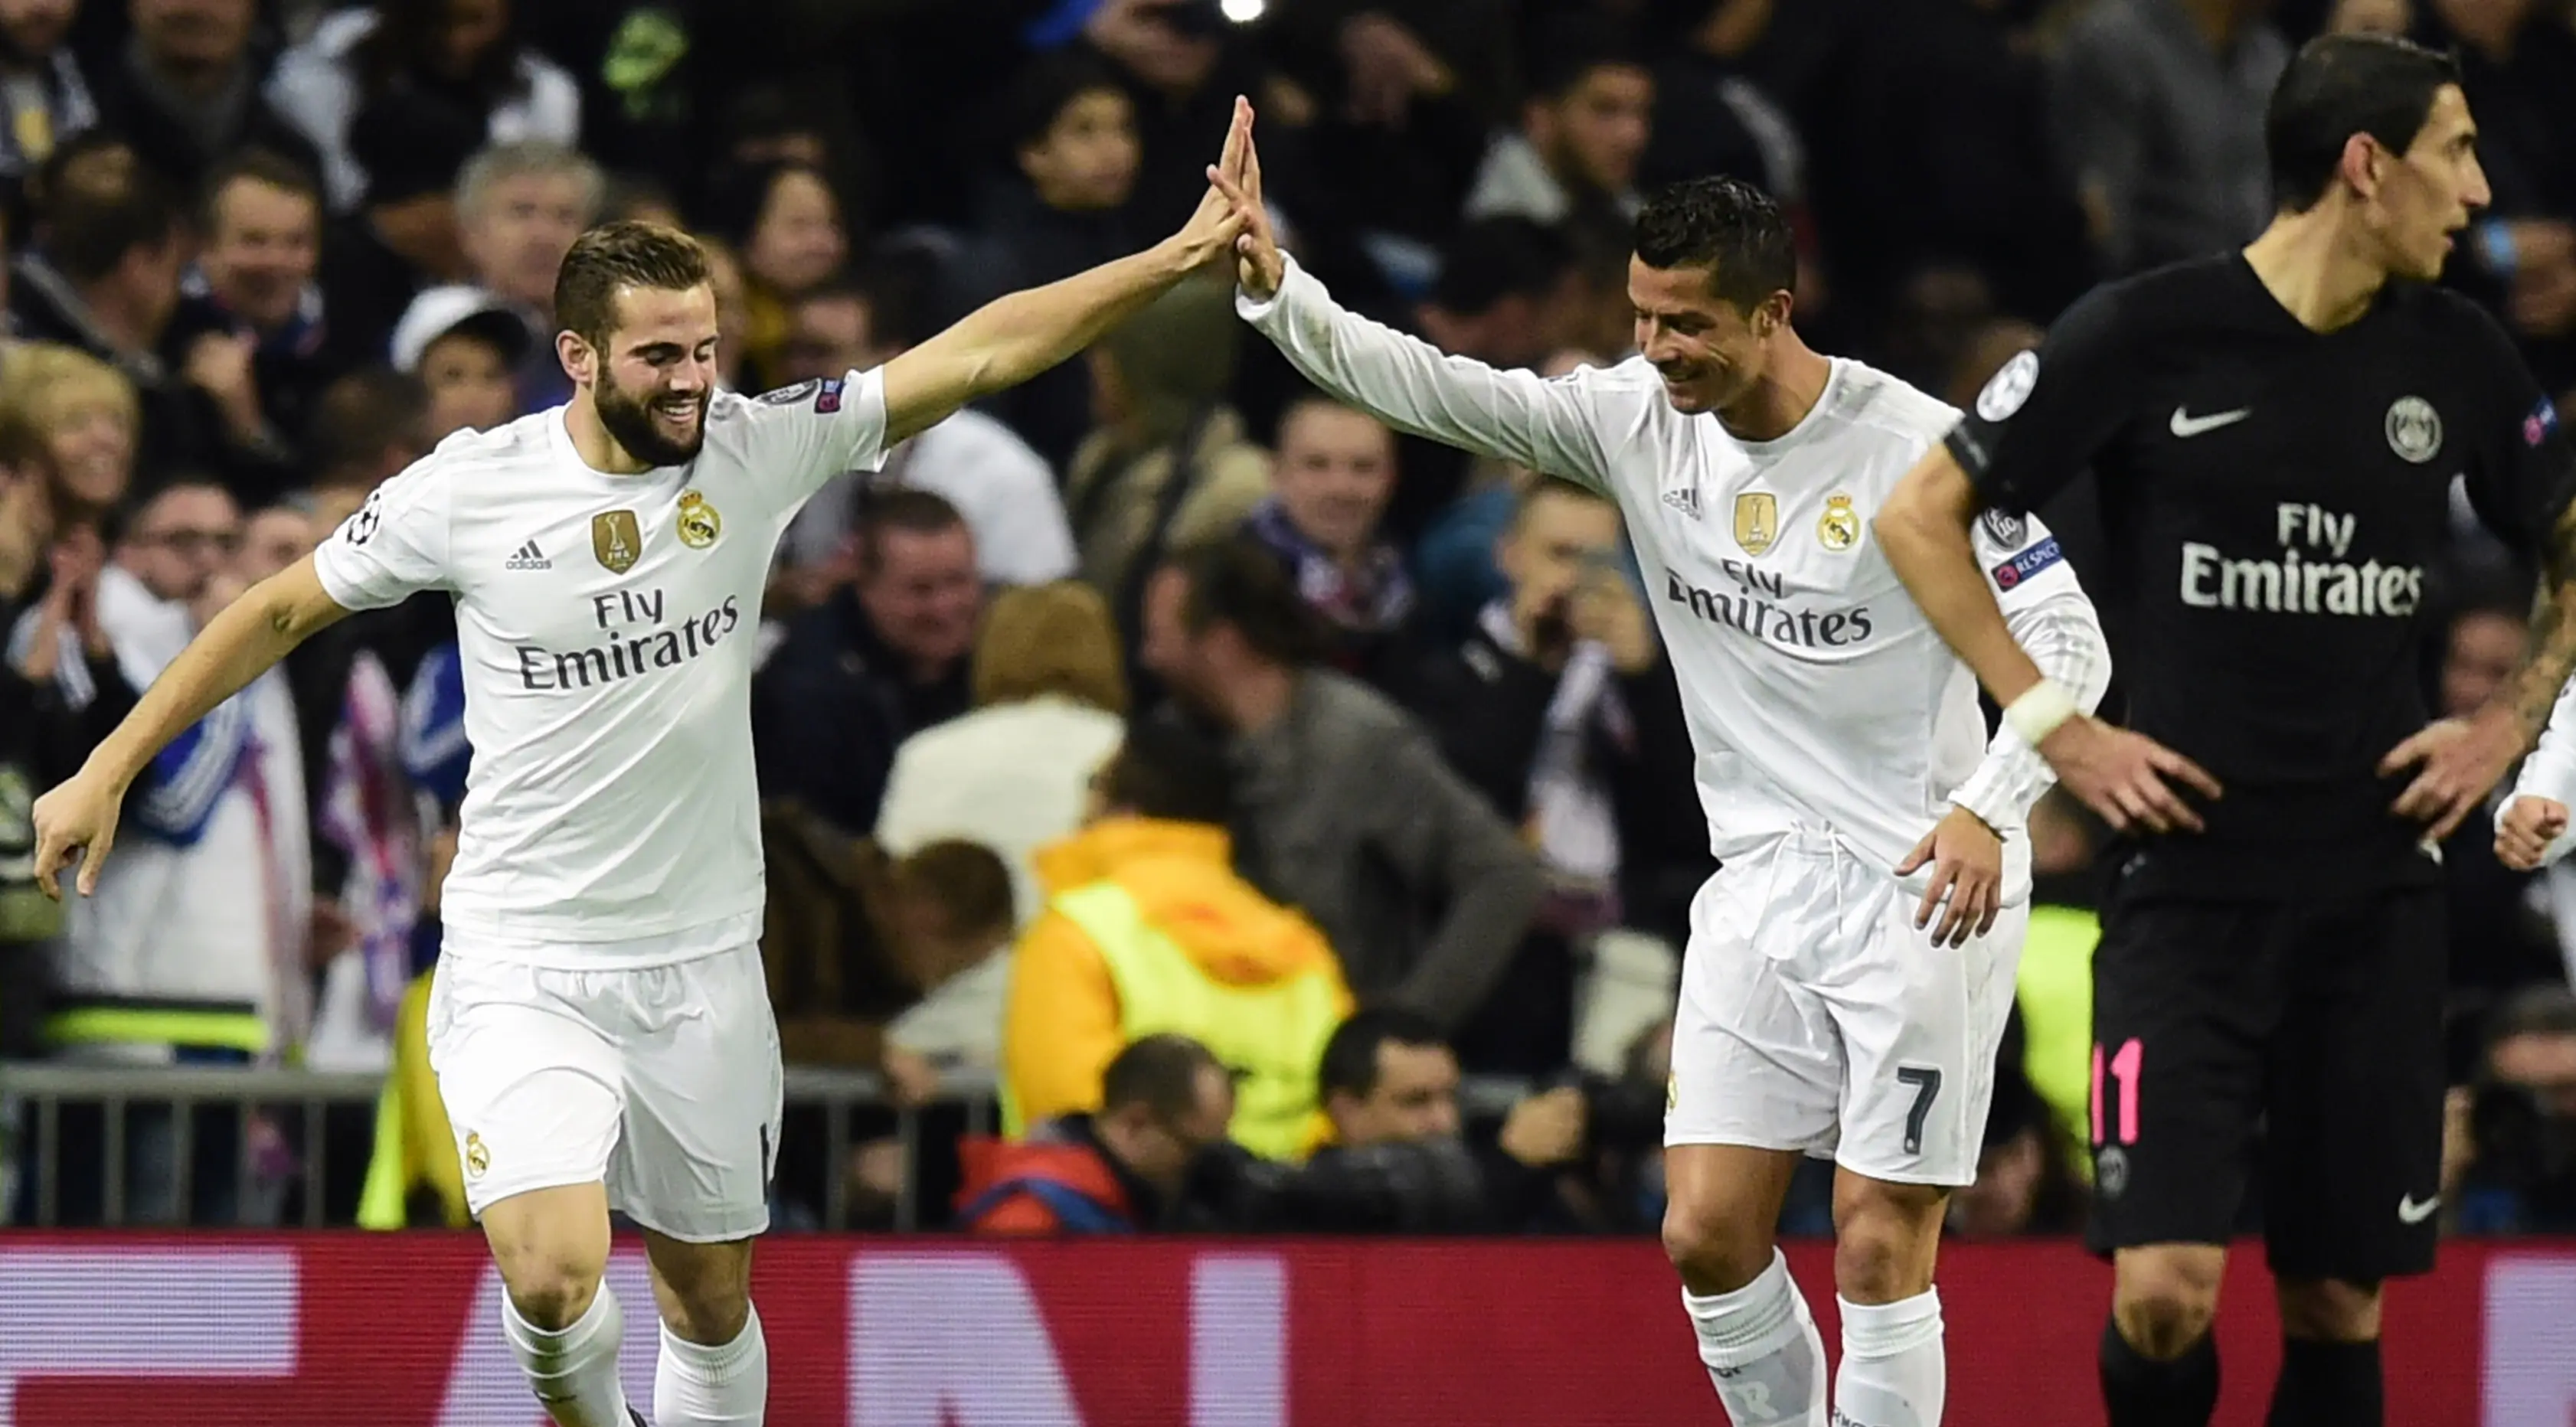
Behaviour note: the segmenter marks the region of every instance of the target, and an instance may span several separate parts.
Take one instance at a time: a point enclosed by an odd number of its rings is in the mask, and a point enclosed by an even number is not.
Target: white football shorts
[[[1884,868],[1818,833],[1800,832],[1727,859],[1693,901],[1676,1021],[1665,1142],[1801,1151],[1881,1181],[1963,1187],[1975,1179],[1993,1086],[1995,1055],[2011,1007],[2028,906],[2005,907],[1989,932],[1956,949],[1936,946],[1913,922],[1920,900]]]
[[[445,956],[436,969],[428,1013],[429,1053],[462,1160],[468,1204],[478,1218],[491,1203],[535,1189],[604,1182],[610,1206],[644,1227],[688,1243],[737,1240],[765,1232],[783,1099],[780,1046],[757,945],[747,945],[663,966],[591,971],[542,969],[507,961]]]

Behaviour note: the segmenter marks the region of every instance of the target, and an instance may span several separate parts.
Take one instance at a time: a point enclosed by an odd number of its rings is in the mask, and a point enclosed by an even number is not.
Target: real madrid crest
[[[488,1171],[490,1162],[489,1152],[477,1132],[469,1132],[466,1137],[462,1157],[466,1169],[470,1177],[479,1179]]]
[[[2388,410],[2384,424],[2385,434],[2392,451],[2410,463],[2421,464],[2432,460],[2440,451],[2443,438],[2443,426],[2437,411],[2429,402],[2419,396],[2409,395],[2397,399]]]
[[[1817,528],[1819,541],[1828,551],[1849,551],[1858,543],[1861,532],[1861,521],[1850,497],[1843,494],[1830,496]]]
[[[1775,542],[1778,530],[1777,498],[1770,493],[1748,492],[1737,495],[1734,507],[1733,531],[1738,544],[1750,555],[1760,556]]]
[[[683,491],[679,499],[676,528],[682,542],[692,549],[705,549],[715,543],[722,530],[721,514],[695,490]]]

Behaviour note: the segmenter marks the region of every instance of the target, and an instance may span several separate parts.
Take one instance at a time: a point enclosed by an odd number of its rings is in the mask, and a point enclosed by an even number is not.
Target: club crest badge
[[[693,549],[706,549],[716,542],[722,530],[722,516],[700,493],[690,490],[683,492],[679,500],[675,527],[683,544]]]
[[[1750,555],[1760,556],[1775,542],[1778,530],[1778,510],[1776,497],[1770,493],[1748,492],[1737,496],[1734,507],[1733,531],[1738,544]]]
[[[614,574],[624,574],[635,565],[640,557],[642,540],[636,514],[631,510],[621,509],[593,516],[592,525],[593,549],[599,564]]]
[[[1818,539],[1825,549],[1836,552],[1848,551],[1858,545],[1861,534],[1861,521],[1849,495],[1837,494],[1829,497],[1826,508],[1818,522]]]

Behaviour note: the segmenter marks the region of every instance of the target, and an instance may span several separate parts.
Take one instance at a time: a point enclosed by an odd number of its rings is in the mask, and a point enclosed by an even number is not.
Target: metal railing
[[[306,1227],[327,1227],[332,1138],[326,1122],[333,1107],[365,1108],[371,1113],[384,1083],[380,1074],[273,1067],[128,1066],[36,1061],[0,1061],[0,1169],[14,1160],[19,1176],[33,1176],[25,1193],[0,1202],[0,1223],[23,1217],[40,1227],[55,1227],[63,1219],[64,1109],[95,1106],[100,1112],[101,1164],[97,1220],[108,1226],[124,1225],[131,1216],[128,1187],[135,1109],[169,1106],[168,1152],[177,1225],[191,1223],[196,1181],[196,1110],[205,1107],[230,1108],[238,1126],[231,1169],[236,1206],[252,1206],[265,1182],[250,1124],[255,1116],[301,1129],[293,1175],[300,1187],[298,1221]],[[888,1103],[883,1078],[870,1071],[789,1065],[783,1082],[788,1106],[819,1110],[824,1124],[821,1180],[813,1200],[823,1229],[847,1229],[851,1217],[850,1173],[855,1111],[891,1111],[905,1172],[892,1207],[892,1228],[907,1232],[920,1228],[925,1109]],[[998,1122],[998,1088],[990,1072],[951,1070],[932,1106],[962,1109],[966,1134],[989,1133]],[[1525,1081],[1473,1076],[1461,1085],[1462,1106],[1470,1116],[1498,1115],[1528,1091]],[[372,1152],[372,1133],[349,1147],[363,1163]]]

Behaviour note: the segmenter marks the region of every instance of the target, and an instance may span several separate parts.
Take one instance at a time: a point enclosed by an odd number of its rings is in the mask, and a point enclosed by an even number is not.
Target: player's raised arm
[[[1467,451],[1605,489],[1609,477],[1579,375],[1554,381],[1452,355],[1342,308],[1279,247],[1263,204],[1258,152],[1247,126],[1241,163],[1213,180],[1241,213],[1245,229],[1237,242],[1238,312],[1277,346],[1299,372],[1330,395],[1399,429]]]
[[[349,612],[326,592],[310,555],[252,588],[216,615],[160,676],[116,729],[93,750],[78,774],[38,799],[32,811],[38,840],[35,875],[47,895],[59,898],[58,872],[84,850],[77,886],[84,896],[92,892],[114,837],[120,806],[126,792],[159,751],[277,663],[304,640]]]
[[[976,310],[940,334],[888,361],[882,369],[887,417],[885,445],[889,447],[945,419],[962,405],[1024,383],[1084,349],[1185,278],[1228,254],[1244,223],[1233,202],[1212,186],[1185,226],[1155,246],[1051,284],[1006,295]],[[1240,166],[1249,138],[1250,106],[1239,97],[1219,161],[1209,172],[1213,176]]]

